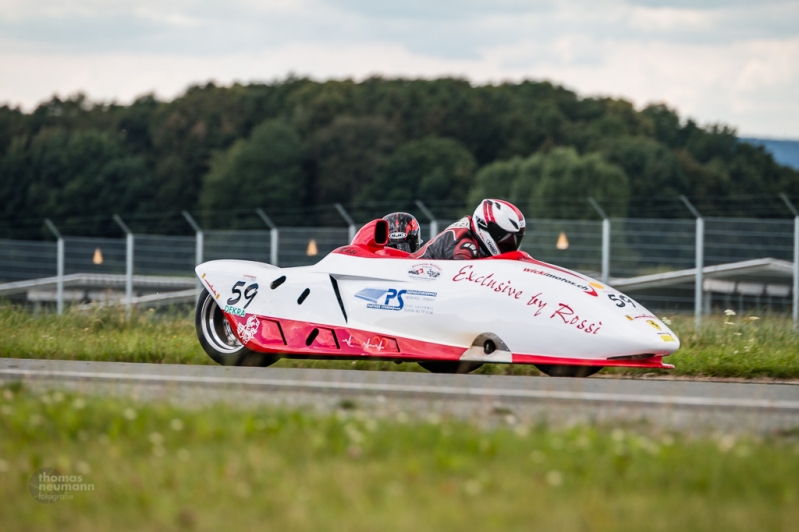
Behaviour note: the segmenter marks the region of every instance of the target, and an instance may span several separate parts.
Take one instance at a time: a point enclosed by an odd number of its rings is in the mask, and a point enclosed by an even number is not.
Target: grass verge
[[[195,337],[193,318],[186,310],[135,313],[128,319],[121,310],[100,310],[93,312],[71,311],[60,317],[50,313],[35,314],[0,304],[0,357],[164,363],[212,364]],[[789,319],[778,317],[755,319],[751,317],[715,317],[707,319],[705,327],[699,332],[694,331],[692,317],[676,316],[668,318],[683,343],[681,349],[666,360],[676,366],[672,371],[607,368],[601,373],[621,375],[665,374],[694,377],[799,379],[799,335],[793,333]],[[281,360],[277,367],[311,367],[406,371],[424,371],[413,363],[397,365],[392,362],[296,360]],[[476,373],[527,375],[538,375],[534,366],[489,364],[484,366]]]
[[[493,430],[433,416],[419,420],[402,413],[373,417],[354,408],[323,415],[284,410],[242,409],[218,405],[189,410],[173,406],[52,392],[37,395],[19,386],[7,386],[0,391],[0,522],[9,530],[337,530],[363,531],[472,530],[593,530],[597,531],[682,530],[789,530],[799,519],[799,440],[796,434],[743,438],[726,435],[702,437],[646,431],[642,428],[608,429],[584,426],[561,430],[516,425],[510,414]],[[28,481],[42,468],[53,468],[61,475],[81,476],[79,482],[93,490],[65,492],[73,497],[46,505],[33,498]]]

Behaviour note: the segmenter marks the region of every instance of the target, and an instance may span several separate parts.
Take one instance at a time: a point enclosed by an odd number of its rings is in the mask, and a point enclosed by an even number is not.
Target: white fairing
[[[333,253],[312,267],[277,268],[261,263],[232,260],[211,261],[197,267],[196,272],[225,312],[261,316],[370,331],[376,334],[468,348],[480,333],[493,333],[503,340],[510,353],[597,360],[645,355],[667,355],[679,349],[679,339],[665,324],[636,302],[611,288],[577,273],[542,263],[512,260],[438,261],[385,258],[365,258]],[[511,362],[507,352],[496,352],[494,362]],[[285,281],[272,290],[270,283],[285,275]],[[341,298],[339,303],[331,277],[335,279]],[[311,290],[300,305],[298,300],[306,289]],[[233,293],[234,285],[248,300]]]

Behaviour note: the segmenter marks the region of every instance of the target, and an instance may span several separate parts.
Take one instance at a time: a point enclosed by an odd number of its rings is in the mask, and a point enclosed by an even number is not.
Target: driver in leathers
[[[469,260],[498,255],[504,253],[518,250],[525,232],[525,218],[519,209],[509,202],[493,199],[484,199],[478,206],[472,216],[467,216],[449,226],[415,253],[411,254],[411,258],[461,260]]]

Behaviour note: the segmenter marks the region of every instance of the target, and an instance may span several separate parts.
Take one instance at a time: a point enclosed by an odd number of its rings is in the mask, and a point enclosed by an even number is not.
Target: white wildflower
[[[555,487],[561,485],[563,481],[563,476],[561,472],[554,470],[547,473],[546,478],[546,482],[551,486]]]

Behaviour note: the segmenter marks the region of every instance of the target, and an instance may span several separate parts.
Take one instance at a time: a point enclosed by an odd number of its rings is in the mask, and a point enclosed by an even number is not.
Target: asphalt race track
[[[86,394],[106,394],[143,400],[168,401],[191,405],[220,401],[251,406],[266,405],[332,411],[347,406],[382,416],[427,418],[445,415],[476,420],[486,424],[546,423],[556,426],[584,423],[643,424],[668,430],[749,431],[762,432],[799,429],[799,384],[777,384],[595,378],[583,379],[470,375],[436,375],[426,373],[172,365],[14,359],[0,359],[0,382],[22,381],[33,390],[63,389]]]

